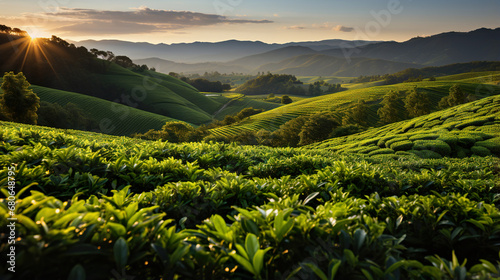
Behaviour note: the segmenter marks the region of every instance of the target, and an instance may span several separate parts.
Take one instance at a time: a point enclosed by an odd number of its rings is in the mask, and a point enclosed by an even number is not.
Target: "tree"
[[[113,61],[117,64],[125,68],[132,67],[134,66],[134,64],[132,60],[128,57],[126,56],[117,56],[113,58]]]
[[[367,126],[368,112],[369,108],[363,100],[358,100],[358,101],[354,107],[346,114],[342,120],[342,124],[344,125],[357,124],[363,126]]]
[[[193,127],[186,123],[178,121],[173,121],[175,122],[167,122],[162,128],[162,132],[169,134],[168,135],[167,141],[175,143],[184,142],[188,140],[190,136],[190,133],[192,133],[194,129]]]
[[[11,71],[3,76],[3,82],[1,86],[3,93],[0,99],[0,108],[6,117],[15,122],[30,124],[36,124],[38,117],[36,113],[40,105],[40,99],[29,87],[31,86],[22,72],[15,74]]]
[[[281,102],[283,104],[289,104],[293,102],[291,98],[289,96],[285,95],[283,97],[282,95]]]
[[[431,103],[429,98],[426,93],[420,91],[415,87],[405,99],[405,107],[408,113],[409,117],[413,118],[416,117],[428,114],[431,112]]]
[[[326,113],[317,113],[309,118],[304,124],[300,133],[299,134],[300,140],[299,145],[301,146],[310,144],[321,141],[327,139],[331,132],[340,125],[336,118],[332,114]]]
[[[391,123],[396,122],[400,120],[400,114],[399,105],[398,107],[399,100],[398,93],[394,91],[390,91],[387,95],[385,95],[383,100],[382,101],[383,107],[379,108],[377,112],[378,115],[381,121],[385,123]]]
[[[454,84],[449,90],[449,95],[442,98],[438,104],[439,108],[444,109],[450,107],[456,106],[462,104],[467,103],[470,98],[467,94],[463,92],[459,85]]]
[[[295,147],[299,144],[300,138],[299,133],[301,132],[302,128],[307,120],[307,116],[300,116],[290,120],[284,124],[280,126],[279,130],[274,133],[276,137],[276,146],[286,146]]]
[[[241,110],[236,116],[239,120],[242,120],[246,118],[259,113],[264,112],[264,109],[254,109],[253,107],[249,107]]]

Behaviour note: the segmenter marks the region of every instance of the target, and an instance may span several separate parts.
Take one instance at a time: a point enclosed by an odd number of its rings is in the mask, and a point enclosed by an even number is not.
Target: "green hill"
[[[374,128],[358,134],[331,139],[320,143],[311,144],[308,148],[325,149],[347,153],[357,153],[380,157],[391,157],[401,155],[409,155],[413,154],[425,158],[440,158],[444,156],[453,157],[464,157],[473,155],[484,156],[494,154],[500,156],[500,96],[497,95],[437,112],[410,120],[395,123],[379,128]]]
[[[174,119],[120,104],[94,97],[81,94],[32,85],[31,89],[39,96],[41,101],[45,101],[51,103],[56,103],[63,106],[69,103],[73,103],[83,110],[99,124],[99,132],[116,135],[124,135],[128,136],[134,133],[141,132],[145,132],[151,129],[160,129],[167,121],[177,121]]]
[[[360,99],[365,101],[369,106],[369,125],[374,126],[378,123],[377,109],[381,106],[380,102],[385,94],[392,90],[399,91],[408,91],[412,89],[416,86],[422,91],[427,93],[432,103],[437,105],[440,99],[448,94],[450,87],[455,84],[459,84],[465,92],[473,94],[478,98],[480,98],[500,92],[500,87],[491,85],[487,86],[477,83],[472,83],[460,81],[452,81],[444,80],[432,82],[428,81],[412,83],[404,83],[393,85],[378,86],[366,88],[352,89],[337,93],[310,98],[289,104],[254,116],[250,119],[235,125],[213,129],[212,132],[216,135],[233,135],[245,131],[257,131],[261,129],[272,131],[276,130],[283,124],[292,119],[302,115],[311,115],[318,112],[325,111],[333,111],[340,116],[343,113],[349,110]]]
[[[11,71],[23,72],[30,83],[50,88],[83,94],[119,103],[153,113],[195,124],[209,123],[212,119],[211,115],[223,105],[199,93],[195,88],[194,88],[181,81],[170,76],[132,66],[125,68],[115,63],[101,59],[83,47],[77,47],[55,36],[50,39],[37,39],[36,43],[28,37],[0,33],[0,73]],[[39,55],[43,51],[43,56]]]

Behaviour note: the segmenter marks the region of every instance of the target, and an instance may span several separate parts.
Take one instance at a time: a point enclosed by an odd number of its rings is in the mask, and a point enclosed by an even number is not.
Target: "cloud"
[[[220,24],[264,24],[274,22],[269,20],[262,20],[231,18],[225,16],[187,11],[156,10],[145,7],[131,9],[130,11],[114,11],[90,9],[59,8],[57,13],[34,14],[28,15],[31,17],[43,17],[51,22],[53,26],[58,23],[57,27],[52,30],[62,32],[70,32],[74,35],[81,35],[98,34],[102,35],[119,34],[135,34],[148,33],[162,31],[171,31],[195,27],[208,26]]]
[[[285,27],[286,29],[295,30],[302,30],[307,28],[303,26],[293,25],[295,26],[289,26]]]
[[[334,31],[345,32],[350,32],[354,31],[354,28],[353,27],[349,27],[342,25],[338,25],[334,27],[333,28]]]

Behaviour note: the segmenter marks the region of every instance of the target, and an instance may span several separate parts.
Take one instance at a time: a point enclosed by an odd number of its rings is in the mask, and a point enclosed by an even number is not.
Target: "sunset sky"
[[[267,1],[261,0],[150,0],[135,1],[129,0],[113,1],[91,0],[22,0],[14,1],[0,0],[0,24],[21,28],[36,36],[48,37],[55,35],[69,40],[102,39],[115,39],[139,42],[164,43],[172,43],[202,41],[214,42],[232,39],[245,40],[256,40],[272,43],[332,39],[390,40],[403,41],[416,36],[423,36],[450,31],[468,31],[483,27],[492,28],[500,27],[500,0],[440,0],[436,1],[424,0],[313,0],[304,1],[294,0]]]

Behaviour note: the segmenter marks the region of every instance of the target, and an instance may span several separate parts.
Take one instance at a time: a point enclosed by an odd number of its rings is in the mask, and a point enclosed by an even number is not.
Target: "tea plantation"
[[[70,130],[66,131],[4,122],[0,122],[0,181],[2,196],[0,200],[0,278],[5,279],[492,279],[500,277],[500,195],[498,133],[499,97],[493,97],[410,121],[393,124],[378,129],[300,149],[239,146],[232,144],[208,143],[173,144]]]

